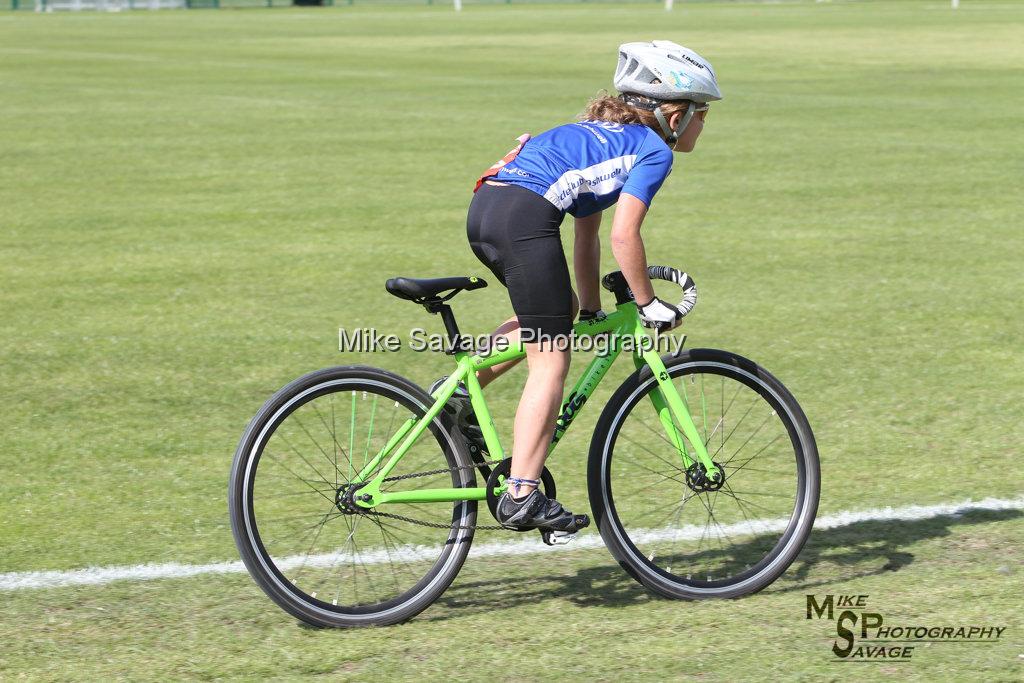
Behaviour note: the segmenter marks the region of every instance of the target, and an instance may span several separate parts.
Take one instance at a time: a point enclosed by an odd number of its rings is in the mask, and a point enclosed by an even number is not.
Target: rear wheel
[[[820,483],[818,455],[812,431],[796,400],[775,377],[751,361],[728,352],[697,348],[662,360],[690,413],[711,458],[725,474],[722,484],[703,478],[701,465],[686,467],[667,435],[648,397],[661,389],[647,366],[636,372],[618,389],[602,413],[591,445],[588,478],[591,507],[603,540],[624,569],[649,589],[672,598],[735,597],[759,591],[781,575],[801,550],[810,532],[817,508]]]
[[[243,435],[232,466],[229,495],[232,530],[243,561],[258,585],[283,609],[309,624],[338,627],[393,624],[414,616],[441,595],[457,574],[470,548],[477,509],[476,501],[421,504],[391,504],[367,511],[353,504],[354,488],[351,481],[408,419],[420,419],[434,401],[420,388],[401,377],[379,369],[351,366],[327,369],[304,376],[281,389],[259,411]],[[475,487],[471,462],[450,418],[442,411],[405,454],[388,478],[405,477],[382,485],[380,490]],[[409,518],[430,524],[413,524]]]

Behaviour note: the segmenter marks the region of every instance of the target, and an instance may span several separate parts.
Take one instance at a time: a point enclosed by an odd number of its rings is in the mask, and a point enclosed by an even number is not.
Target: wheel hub
[[[365,512],[366,508],[359,506],[355,503],[355,493],[360,489],[366,485],[365,482],[352,484],[348,483],[340,485],[337,490],[335,498],[335,504],[339,511],[346,515],[361,514]]]
[[[715,462],[713,463],[717,471],[714,477],[709,477],[705,466],[699,462],[695,462],[686,469],[686,482],[688,487],[696,493],[720,490],[725,481],[724,469],[721,463]]]

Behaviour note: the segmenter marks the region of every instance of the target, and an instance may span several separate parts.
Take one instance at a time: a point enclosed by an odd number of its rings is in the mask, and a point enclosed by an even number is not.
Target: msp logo
[[[841,595],[827,594],[819,598],[813,595],[806,595],[806,619],[825,618],[835,622],[836,637],[831,648],[836,662],[880,662],[897,663],[911,661],[921,644],[942,643],[997,643],[1007,627],[975,624],[956,625],[906,624],[889,620],[881,612],[869,607],[869,595]]]

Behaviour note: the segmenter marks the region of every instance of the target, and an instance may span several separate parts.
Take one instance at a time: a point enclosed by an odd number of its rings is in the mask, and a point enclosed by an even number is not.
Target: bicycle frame
[[[684,395],[680,395],[668,374],[648,330],[642,326],[635,303],[630,301],[617,305],[615,311],[602,318],[578,322],[572,327],[576,336],[612,335],[607,353],[596,353],[564,402],[549,449],[551,453],[621,352],[624,339],[631,338],[635,368],[649,366],[659,385],[659,390],[648,395],[684,468],[700,461],[709,477],[715,477],[718,471],[709,456],[692,418]],[[525,357],[523,342],[509,343],[508,348],[481,356],[462,351],[454,352],[457,368],[433,394],[434,403],[421,418],[407,420],[372,459],[351,479],[352,483],[364,483],[354,501],[360,506],[370,508],[389,503],[424,503],[487,499],[487,487],[441,488],[381,492],[380,485],[443,408],[461,381],[465,384],[489,454],[494,458],[503,459],[505,455],[475,371]],[[382,462],[383,466],[372,479],[367,479]]]

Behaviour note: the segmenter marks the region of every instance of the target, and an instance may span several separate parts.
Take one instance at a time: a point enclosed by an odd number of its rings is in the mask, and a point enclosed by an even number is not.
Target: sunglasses
[[[705,103],[706,104],[699,105],[694,109],[694,113],[699,116],[702,121],[705,121],[711,104]]]

